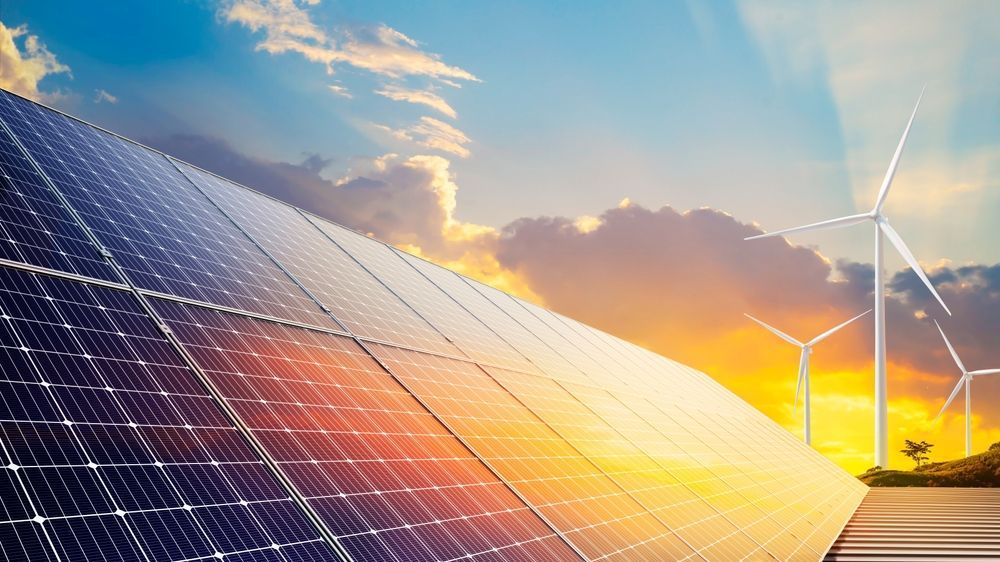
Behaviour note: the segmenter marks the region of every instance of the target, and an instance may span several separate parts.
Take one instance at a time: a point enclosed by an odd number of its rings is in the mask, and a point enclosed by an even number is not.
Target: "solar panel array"
[[[708,377],[658,355],[13,94],[0,90],[0,550],[7,560],[445,561],[821,559],[866,492],[864,486]]]

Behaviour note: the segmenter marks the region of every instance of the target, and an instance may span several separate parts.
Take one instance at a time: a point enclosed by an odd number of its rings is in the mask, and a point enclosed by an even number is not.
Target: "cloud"
[[[39,83],[48,76],[62,74],[70,75],[70,68],[59,62],[55,54],[49,51],[36,35],[30,34],[26,25],[10,28],[0,21],[0,87],[37,101],[51,102],[60,98],[61,94],[57,92],[44,92],[39,89]]]
[[[409,89],[394,85],[390,85],[382,89],[376,91],[376,93],[383,96],[396,101],[404,101],[410,103],[423,105],[432,108],[453,119],[457,117],[455,110],[441,97],[431,90],[421,90]]]
[[[349,99],[353,98],[353,96],[349,90],[345,86],[338,84],[331,84],[327,86],[329,90],[336,95],[342,97]]]
[[[98,103],[118,104],[118,98],[110,93],[103,89],[96,89],[95,92],[94,103]]]
[[[376,129],[387,133],[394,139],[445,152],[464,158],[468,157],[471,153],[466,146],[472,140],[460,130],[450,124],[424,115],[419,121],[405,128],[395,129],[385,125],[373,124]]]
[[[383,77],[395,78],[418,76],[451,81],[480,81],[472,73],[443,62],[438,55],[421,50],[417,42],[404,34],[384,24],[365,26],[344,27],[326,31],[313,22],[309,12],[291,0],[236,0],[223,6],[220,13],[225,21],[240,24],[255,32],[261,32],[265,35],[256,45],[256,49],[273,54],[293,52],[302,55],[308,60],[325,65],[329,73],[333,73],[336,66],[342,64],[367,71]]]
[[[361,164],[351,176],[333,182],[320,174],[332,162],[316,154],[307,155],[301,163],[274,162],[244,155],[222,140],[198,135],[174,135],[166,138],[144,139],[144,143],[243,184],[394,244],[416,248],[440,259],[455,259],[467,250],[461,245],[479,237],[495,236],[495,229],[458,221],[454,216],[457,188],[447,159],[433,155],[403,156],[388,154]]]

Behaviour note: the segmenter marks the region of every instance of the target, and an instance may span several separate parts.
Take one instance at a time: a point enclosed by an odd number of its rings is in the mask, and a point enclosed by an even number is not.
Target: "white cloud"
[[[70,74],[70,68],[59,62],[56,56],[46,48],[36,35],[29,34],[26,25],[10,28],[0,22],[0,87],[38,101],[51,101],[60,97],[58,92],[44,92],[39,89],[39,82],[48,76],[58,74]],[[18,46],[19,41],[23,47]]]
[[[94,103],[102,103],[117,104],[119,100],[116,96],[103,89],[96,89],[95,92]]]
[[[220,13],[227,22],[241,24],[256,32],[263,31],[264,35],[255,48],[274,54],[295,52],[314,62],[325,64],[329,73],[333,73],[336,65],[344,64],[385,77],[396,78],[408,76],[422,76],[434,79],[476,81],[480,80],[469,72],[443,62],[438,55],[421,50],[415,40],[386,25],[344,27],[326,32],[313,22],[308,11],[291,0],[235,0],[225,5]]]
[[[331,84],[327,86],[331,92],[338,96],[350,99],[354,97],[350,92],[345,86],[338,84]]]
[[[441,97],[433,91],[429,90],[420,90],[404,88],[396,85],[389,85],[382,89],[376,91],[377,94],[396,101],[402,101],[410,103],[423,105],[432,108],[453,119],[457,117],[456,111]]]
[[[427,116],[422,116],[418,122],[401,129],[396,129],[383,125],[375,124],[376,129],[389,133],[392,138],[401,141],[411,142],[424,147],[442,151],[464,158],[470,155],[469,149],[464,146],[471,142],[468,136],[460,130],[449,124]]]

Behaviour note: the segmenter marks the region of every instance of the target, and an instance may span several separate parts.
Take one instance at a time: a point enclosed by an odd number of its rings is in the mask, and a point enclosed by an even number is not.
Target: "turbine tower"
[[[804,226],[780,230],[746,238],[750,240],[794,233],[845,227],[868,221],[873,221],[875,234],[875,444],[875,465],[888,467],[887,390],[885,332],[885,284],[883,235],[888,239],[949,315],[950,311],[936,291],[917,261],[900,236],[891,226],[883,210],[902,152],[923,95],[922,90],[882,182],[874,207],[868,212],[825,221]]]
[[[966,444],[965,457],[971,456],[971,382],[975,376],[995,374],[1000,374],[1000,369],[987,369],[972,371],[968,371],[960,359],[956,351],[945,335],[939,324],[935,320],[935,324],[942,336],[951,355],[962,373],[961,377],[939,413],[935,418],[934,422],[941,416],[955,398],[961,388],[964,386],[965,392],[965,404]]]
[[[801,350],[795,397],[793,404],[793,414],[799,400],[800,390],[804,390],[804,440],[807,445],[811,445],[811,420],[809,356],[812,352],[812,347],[849,324],[870,312],[870,309],[848,320],[823,333],[806,343],[801,342],[781,331],[748,314],[744,315],[780,338],[794,345],[798,346]]]

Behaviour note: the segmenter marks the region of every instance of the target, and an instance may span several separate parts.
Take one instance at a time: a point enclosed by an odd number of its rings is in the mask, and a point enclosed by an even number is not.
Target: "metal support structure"
[[[885,328],[885,280],[884,257],[884,237],[881,229],[876,221],[875,228],[875,302],[874,306],[875,336],[875,368],[874,387],[875,415],[874,424],[875,438],[874,449],[875,465],[885,469],[889,468],[888,453],[887,402],[887,378]]]

